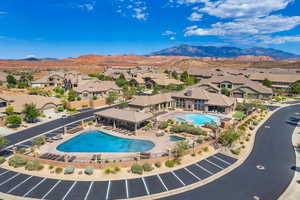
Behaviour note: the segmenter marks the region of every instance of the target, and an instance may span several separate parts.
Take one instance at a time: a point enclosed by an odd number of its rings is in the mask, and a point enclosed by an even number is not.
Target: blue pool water
[[[177,121],[183,122],[185,121],[189,121],[193,123],[195,125],[202,125],[206,123],[215,124],[219,124],[220,118],[217,116],[202,114],[183,114],[179,116],[174,118]],[[182,116],[184,117],[179,117]]]
[[[176,142],[180,141],[185,140],[184,138],[176,136],[169,136],[169,140],[172,142]]]
[[[150,141],[122,138],[110,135],[103,132],[97,131],[89,131],[73,138],[59,145],[57,148],[58,151],[67,152],[83,152],[87,153],[104,152],[108,153],[111,152],[117,153],[132,152],[145,152],[153,148],[155,144]]]

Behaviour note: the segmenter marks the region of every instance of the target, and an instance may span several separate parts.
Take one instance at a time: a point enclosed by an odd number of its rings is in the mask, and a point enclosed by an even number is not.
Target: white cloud
[[[176,38],[174,37],[170,37],[170,40],[176,40]]]
[[[167,30],[161,34],[164,36],[175,35],[176,33],[172,31],[168,30]]]
[[[122,14],[122,16],[129,16],[136,19],[141,20],[147,20],[148,16],[149,16],[148,9],[148,8],[145,1],[143,0],[113,0],[114,5],[117,7],[116,12]]]
[[[78,7],[84,10],[90,11],[94,10],[96,2],[95,4],[94,0],[93,2],[85,3],[78,5]]]
[[[300,16],[288,17],[280,15],[272,15],[267,17],[248,19],[237,19],[231,22],[227,22],[223,23],[219,22],[212,25],[211,24],[211,28],[203,28],[196,26],[188,27],[185,31],[185,36],[202,36],[207,35],[224,36],[252,34],[253,35],[266,34],[273,33],[290,30],[300,24]]]
[[[8,14],[8,12],[4,11],[0,11],[0,15]]]
[[[203,16],[204,15],[197,12],[193,12],[190,16],[189,18],[188,16],[188,20],[193,21],[200,21],[202,18]]]
[[[280,44],[292,42],[294,43],[297,42],[295,43],[300,43],[300,35],[295,35],[297,36],[273,36],[275,37],[269,36],[264,36],[254,37],[254,40],[257,42],[265,44]]]

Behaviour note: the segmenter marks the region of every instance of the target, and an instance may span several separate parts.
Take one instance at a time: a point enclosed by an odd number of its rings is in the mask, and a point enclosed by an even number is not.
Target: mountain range
[[[270,57],[276,60],[299,59],[300,55],[295,54],[283,51],[270,48],[255,47],[251,48],[243,49],[235,47],[226,47],[206,46],[179,45],[181,46],[176,46],[168,48],[158,51],[150,53],[149,56],[177,56],[200,57],[205,57],[226,58],[230,58],[242,56],[263,56]]]

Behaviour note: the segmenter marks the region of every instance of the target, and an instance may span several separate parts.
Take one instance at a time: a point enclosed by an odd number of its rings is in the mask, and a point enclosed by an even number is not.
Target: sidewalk
[[[298,150],[299,151],[295,151],[296,157],[296,166],[295,175],[293,179],[288,187],[284,193],[283,193],[279,199],[280,200],[293,200],[300,199],[300,151]],[[296,127],[293,134],[292,138],[292,142],[294,146],[295,145],[299,142],[300,142],[300,127]]]

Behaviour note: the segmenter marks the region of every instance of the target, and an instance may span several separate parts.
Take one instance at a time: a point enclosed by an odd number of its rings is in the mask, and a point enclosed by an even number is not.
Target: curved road
[[[167,197],[162,199],[169,200],[176,200],[180,199],[189,200],[201,199],[218,200],[222,199],[227,200],[253,200],[255,196],[260,198],[262,200],[273,200],[278,199],[288,186],[294,175],[295,171],[290,168],[295,165],[295,154],[292,142],[292,136],[295,126],[285,123],[288,118],[296,112],[300,112],[300,105],[293,105],[279,110],[269,118],[266,122],[258,131],[253,150],[248,158],[241,166],[220,178],[210,183],[198,188],[179,194]],[[263,165],[266,170],[258,170],[256,165]]]

